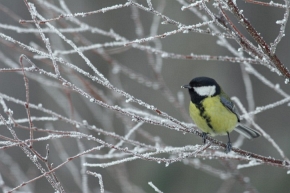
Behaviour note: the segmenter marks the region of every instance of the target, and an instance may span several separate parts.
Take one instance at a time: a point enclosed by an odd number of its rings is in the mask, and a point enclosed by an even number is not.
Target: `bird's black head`
[[[221,89],[217,82],[213,79],[208,77],[199,77],[192,79],[189,84],[190,85],[185,85],[181,87],[183,88],[187,88],[189,92],[191,99],[192,102],[196,104],[200,103],[202,100],[210,96],[215,96],[220,94],[221,93]]]

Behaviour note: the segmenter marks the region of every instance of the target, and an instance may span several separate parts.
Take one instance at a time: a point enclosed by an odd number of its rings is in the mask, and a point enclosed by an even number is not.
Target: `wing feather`
[[[229,110],[234,113],[237,117],[238,118],[238,122],[240,122],[240,118],[238,113],[234,104],[229,98],[224,96],[225,95],[221,95],[220,98],[221,103]]]
[[[235,130],[236,131],[241,134],[242,134],[246,137],[250,139],[259,137],[261,134],[261,133],[244,125],[240,124],[238,124]],[[229,110],[232,112],[237,116],[238,122],[240,122],[240,118],[236,108],[233,102],[226,96],[223,95],[223,93],[220,97],[220,100],[223,105]]]

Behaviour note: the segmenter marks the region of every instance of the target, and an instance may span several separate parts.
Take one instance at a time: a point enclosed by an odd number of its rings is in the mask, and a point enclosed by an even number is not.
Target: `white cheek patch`
[[[205,86],[197,87],[193,87],[196,93],[201,96],[211,96],[215,94],[216,90],[216,86],[212,85],[214,86]]]

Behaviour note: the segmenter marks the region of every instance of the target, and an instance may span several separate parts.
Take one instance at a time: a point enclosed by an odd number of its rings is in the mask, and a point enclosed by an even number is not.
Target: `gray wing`
[[[259,137],[262,134],[257,131],[246,126],[241,124],[238,124],[235,130],[236,131],[250,139]],[[233,102],[229,99],[223,96],[221,96],[220,99],[221,102],[225,107],[236,115],[238,119],[238,122],[240,122],[239,114],[238,113]]]
[[[221,102],[225,107],[236,115],[238,119],[238,122],[240,122],[240,118],[235,106],[233,102],[229,99],[223,96],[220,96],[220,100]]]

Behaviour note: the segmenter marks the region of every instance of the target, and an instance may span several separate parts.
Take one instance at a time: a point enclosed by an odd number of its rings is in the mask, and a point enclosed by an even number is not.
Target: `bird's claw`
[[[207,133],[203,132],[202,135],[202,140],[204,144],[206,143],[206,139]]]
[[[226,153],[228,153],[232,150],[232,146],[231,142],[228,142],[226,145],[226,151],[225,149]]]

